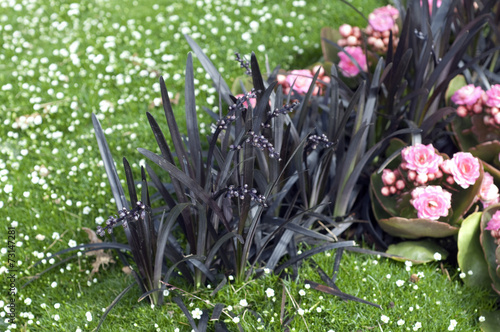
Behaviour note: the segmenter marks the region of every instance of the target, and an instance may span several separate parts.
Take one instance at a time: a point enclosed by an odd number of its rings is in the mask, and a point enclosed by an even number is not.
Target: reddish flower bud
[[[426,183],[428,181],[428,177],[427,174],[421,173],[416,176],[416,181],[417,183],[422,185]]]
[[[403,190],[405,188],[405,184],[403,180],[397,180],[395,185],[398,190]]]
[[[453,178],[453,176],[448,176],[446,179],[447,183],[451,185],[453,185],[455,182]]]
[[[467,116],[468,110],[467,112],[467,108],[461,105],[459,106],[458,106],[456,111],[458,116],[463,117]]]
[[[418,174],[414,171],[410,170],[409,172],[408,170],[408,178],[410,181],[414,181],[416,179],[417,175]]]
[[[384,196],[389,196],[390,194],[390,192],[389,187],[382,187],[381,190],[381,194]]]
[[[384,169],[383,171],[382,178],[383,183],[388,186],[393,185],[396,180],[396,176],[395,176],[394,172],[388,169]]]
[[[390,185],[389,190],[391,194],[395,194],[397,191],[396,187],[395,186],[391,186]]]

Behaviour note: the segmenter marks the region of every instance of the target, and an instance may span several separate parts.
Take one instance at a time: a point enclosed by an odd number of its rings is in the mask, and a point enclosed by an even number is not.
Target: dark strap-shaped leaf
[[[185,305],[180,297],[177,296],[172,299],[179,307],[182,311],[186,317],[193,330],[196,332],[198,332],[198,329],[194,320],[189,311]]]
[[[118,295],[113,301],[107,308],[100,320],[96,328],[95,327],[95,331],[99,330],[105,319],[109,313],[123,296],[130,291],[130,290],[136,283],[134,282],[128,286],[121,292]]]
[[[207,204],[222,221],[228,231],[231,231],[229,224],[226,220],[222,210],[210,196],[205,192],[203,188],[187,175],[165,159],[147,150],[142,148],[138,148],[139,152],[154,162],[163,169],[168,172],[171,176],[175,178],[181,182],[192,191],[195,196],[200,200]]]
[[[222,98],[228,105],[232,105],[232,101],[229,97],[231,93],[229,88],[227,84],[223,79],[221,75],[211,61],[205,54],[199,46],[190,36],[186,34],[185,37],[192,50],[194,51],[202,65],[210,76],[213,82],[215,87]]]

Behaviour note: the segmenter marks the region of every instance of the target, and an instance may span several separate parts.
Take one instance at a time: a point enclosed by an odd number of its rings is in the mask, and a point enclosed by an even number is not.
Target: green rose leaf
[[[398,217],[393,217],[388,219],[382,219],[378,220],[379,224],[384,231],[392,235],[410,239],[415,239],[425,237],[441,238],[458,234],[459,228],[449,225],[448,223],[426,219],[409,219]]]
[[[480,241],[480,225],[482,213],[476,212],[467,217],[463,222],[459,231],[457,240],[458,250],[457,260],[461,271],[466,272],[471,271],[474,273],[462,280],[469,286],[489,287],[491,283],[491,279],[489,275],[488,268]]]
[[[440,253],[441,259],[446,259],[448,252],[437,244],[430,240],[425,240],[423,241],[407,241],[398,243],[394,245],[390,245],[387,251],[388,255],[389,254],[395,255],[403,257],[401,259],[393,258],[393,259],[401,261],[408,260],[418,264],[430,262],[436,260],[435,255],[436,253]]]
[[[481,233],[480,236],[480,242],[483,249],[484,256],[487,264],[489,273],[491,280],[491,285],[494,291],[500,295],[500,276],[497,275],[497,271],[498,265],[496,261],[496,257],[498,245],[495,243],[495,239],[491,235],[491,231],[485,229],[488,223],[491,219],[494,214],[500,209],[500,204],[496,204],[489,207],[484,211],[481,219],[480,228]]]

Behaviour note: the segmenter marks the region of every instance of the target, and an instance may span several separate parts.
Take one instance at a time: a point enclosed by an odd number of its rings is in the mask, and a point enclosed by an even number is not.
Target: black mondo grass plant
[[[213,64],[190,37],[185,37],[213,81],[220,97],[219,110],[226,104],[227,113],[213,114],[216,122],[206,144],[202,144],[197,122],[192,54],[187,55],[185,93],[186,137],[180,134],[164,81],[160,78],[163,107],[169,134],[168,140],[154,116],[147,111],[147,118],[159,149],[159,154],[139,147],[139,152],[151,162],[140,169],[141,178],[139,182],[134,181],[133,172],[126,157],[123,162],[128,192],[128,199],[121,184],[112,155],[97,117],[92,115],[96,138],[119,215],[109,217],[104,226],[96,229],[98,235],[110,234],[111,241],[78,246],[58,252],[53,256],[59,256],[73,250],[92,251],[106,249],[115,249],[123,264],[131,268],[135,281],[120,293],[101,317],[98,328],[112,308],[137,283],[142,293],[140,300],[147,298],[152,305],[161,305],[167,292],[181,290],[173,284],[190,285],[195,288],[216,284],[217,292],[233,275],[238,283],[260,275],[264,267],[283,276],[297,277],[298,263],[326,250],[337,249],[333,276],[328,276],[318,265],[318,274],[327,286],[307,281],[316,289],[346,299],[379,306],[340,291],[334,283],[344,249],[353,249],[354,241],[341,240],[341,235],[349,226],[364,217],[355,212],[367,202],[359,180],[368,177],[364,169],[384,146],[385,140],[368,146],[367,141],[376,108],[382,62],[377,67],[371,78],[363,82],[354,93],[343,85],[332,66],[331,81],[324,97],[313,96],[315,76],[308,92],[300,101],[291,101],[291,94],[285,96],[275,81],[277,70],[269,73],[264,81],[255,54],[245,68],[252,81],[253,88],[239,98],[234,97]],[[206,330],[208,319],[201,318],[198,327],[180,297],[173,295],[172,300],[182,309],[194,330]],[[113,230],[122,227],[128,244],[118,243]],[[224,304],[216,304],[212,318],[231,313],[223,310]],[[298,254],[299,242],[314,245],[312,249]],[[392,133],[389,137],[412,133],[416,130],[405,129]],[[76,256],[74,255],[59,262],[42,272],[38,276]],[[256,107],[251,107],[250,99],[256,99]],[[136,186],[141,183],[139,195]]]

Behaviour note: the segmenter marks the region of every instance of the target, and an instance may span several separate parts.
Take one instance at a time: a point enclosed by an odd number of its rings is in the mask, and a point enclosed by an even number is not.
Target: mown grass
[[[345,22],[363,25],[362,19],[341,2],[309,1],[289,1],[278,6],[268,1],[191,1],[160,3],[149,1],[30,1],[1,0],[0,20],[2,49],[0,53],[0,175],[0,208],[4,214],[4,235],[8,226],[16,225],[15,260],[19,269],[17,276],[18,288],[39,271],[51,264],[50,254],[75,243],[88,243],[83,227],[93,228],[115,210],[93,134],[90,113],[98,114],[117,162],[125,155],[137,172],[142,159],[135,149],[141,147],[152,149],[155,145],[144,115],[147,109],[160,118],[158,75],[164,75],[179,118],[183,113],[183,74],[185,59],[189,48],[182,35],[187,32],[201,45],[219,68],[230,86],[243,72],[232,59],[236,50],[247,56],[253,49],[263,64],[265,54],[271,66],[280,65],[287,70],[313,64],[321,56],[319,32],[323,25],[337,26]],[[457,281],[446,281],[433,264],[420,267],[425,274],[417,295],[410,287],[394,288],[394,278],[409,279],[403,265],[385,260],[374,266],[372,258],[349,254],[343,264],[338,286],[346,292],[383,304],[384,311],[358,304],[345,302],[308,290],[303,298],[298,294],[304,278],[315,279],[313,271],[306,265],[301,271],[300,280],[283,282],[272,276],[253,281],[235,293],[240,285],[224,288],[211,302],[221,302],[233,306],[245,328],[251,330],[264,325],[266,329],[281,330],[279,322],[281,296],[283,287],[308,310],[303,317],[295,317],[290,325],[297,330],[322,328],[340,331],[382,326],[383,330],[397,329],[396,320],[405,318],[407,328],[418,319],[429,326],[425,331],[438,331],[452,319],[458,320],[457,331],[477,328],[478,310],[493,306],[484,293],[466,289]],[[121,271],[121,264],[112,264],[89,279],[92,259],[81,257],[64,264],[27,287],[17,291],[18,323],[9,330],[46,331],[93,330],[106,305],[133,280]],[[137,303],[138,289],[124,297],[105,323],[103,331],[156,331],[156,323],[159,331],[188,330],[185,319],[175,303],[152,309],[145,302]],[[196,62],[197,105],[217,109],[218,99],[200,64]],[[376,1],[355,0],[352,4],[366,14],[381,4]],[[243,297],[247,299],[249,308],[261,314],[263,323],[259,323],[238,304]],[[2,239],[2,280],[6,280],[7,240],[6,235]],[[417,304],[422,300],[422,318],[417,318],[406,309]],[[267,300],[263,291],[268,287],[276,290],[276,302]],[[185,303],[193,303],[191,309],[208,307],[202,302],[185,296]],[[293,300],[287,296],[286,311],[294,312]],[[437,307],[426,301],[431,295],[443,304]],[[40,267],[32,267],[42,257],[48,261]],[[199,291],[198,297],[209,299],[209,291]],[[383,313],[392,319],[384,325],[380,319]],[[392,292],[395,308],[386,307]],[[203,134],[209,128],[202,122],[199,129]],[[4,292],[8,286],[6,281],[1,285]],[[2,329],[8,329],[8,324],[0,323]],[[383,278],[390,272],[392,279]]]

